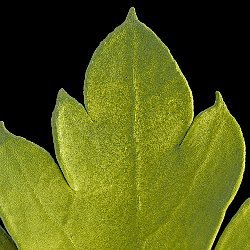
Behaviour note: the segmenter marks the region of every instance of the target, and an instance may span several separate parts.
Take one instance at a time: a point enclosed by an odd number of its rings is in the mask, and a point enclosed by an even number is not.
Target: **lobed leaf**
[[[243,174],[245,158],[245,148],[243,136],[239,126],[228,110],[219,92],[216,93],[216,101],[214,105],[201,113],[193,120],[193,104],[192,95],[186,80],[167,48],[153,32],[136,18],[135,9],[131,8],[125,21],[101,43],[93,55],[86,73],[84,88],[84,107],[62,89],[59,92],[56,105],[52,117],[52,129],[56,155],[60,169],[45,150],[21,137],[14,136],[3,127],[0,133],[0,189],[0,216],[20,249],[210,249],[223,219],[227,208],[238,190]]]

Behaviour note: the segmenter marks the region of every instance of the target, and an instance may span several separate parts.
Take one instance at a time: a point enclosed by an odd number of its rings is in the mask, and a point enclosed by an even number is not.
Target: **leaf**
[[[15,245],[10,236],[6,233],[4,229],[0,226],[0,249],[7,250],[15,250],[17,249]]]
[[[0,134],[0,183],[1,187],[0,200],[1,207],[0,215],[4,220],[9,231],[20,249],[190,249],[209,249],[212,245],[228,206],[238,190],[243,174],[245,158],[245,145],[240,127],[229,112],[219,92],[216,93],[216,101],[214,105],[201,113],[193,120],[193,104],[192,95],[186,80],[167,48],[152,31],[137,19],[134,9],[131,8],[124,23],[115,29],[100,45],[95,52],[87,69],[84,87],[84,107],[62,89],[59,92],[55,109],[52,116],[52,129],[56,155],[60,169],[45,150],[23,138],[15,136],[2,127]]]
[[[65,232],[64,225],[68,208],[72,202],[72,191],[67,185],[62,174],[52,158],[44,149],[20,137],[15,136],[7,131],[2,125],[1,135],[0,154],[1,169],[0,176],[0,191],[1,189],[0,202],[1,206],[0,215],[4,219],[6,227],[20,249],[72,249],[73,244],[69,236]]]
[[[225,249],[227,250],[232,249],[246,249],[244,250],[250,249],[250,198],[248,198],[242,205],[239,210],[236,214],[232,219],[224,231],[219,240],[215,249],[221,250]]]

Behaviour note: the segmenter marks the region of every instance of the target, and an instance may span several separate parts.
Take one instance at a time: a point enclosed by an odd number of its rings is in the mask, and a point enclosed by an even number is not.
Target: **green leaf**
[[[0,226],[0,249],[7,250],[15,250],[17,249],[13,241],[10,236],[6,233],[4,229]]]
[[[0,202],[1,206],[0,215],[4,220],[6,227],[20,249],[72,249],[73,244],[69,235],[65,231],[65,223],[68,217],[68,211],[73,201],[73,195],[72,190],[68,187],[62,174],[52,158],[44,149],[32,143],[21,137],[16,136],[8,132],[4,127],[2,122],[0,136],[1,140],[0,149],[0,160],[1,164],[0,181],[0,191],[1,189]]]
[[[215,249],[221,250],[225,249],[226,250],[235,249],[246,250],[250,249],[250,198],[248,198],[242,205],[239,210],[227,226],[220,238]]]
[[[245,145],[239,125],[230,114],[219,92],[216,93],[216,101],[214,105],[201,113],[193,120],[193,104],[192,95],[186,80],[167,48],[153,32],[136,18],[135,9],[131,8],[124,23],[115,29],[100,45],[95,52],[87,69],[84,87],[84,107],[62,89],[59,92],[55,109],[52,116],[52,129],[56,155],[60,169],[45,150],[21,137],[14,136],[3,127],[0,133],[0,216],[4,219],[6,226],[20,249],[190,249],[209,249],[212,245],[228,206],[238,190],[243,174],[245,158]]]

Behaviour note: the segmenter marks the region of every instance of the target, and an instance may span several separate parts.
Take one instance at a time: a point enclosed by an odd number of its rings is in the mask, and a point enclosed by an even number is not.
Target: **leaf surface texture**
[[[250,198],[248,198],[242,205],[239,210],[229,223],[221,236],[219,241],[215,249],[218,250],[231,250],[235,249],[246,250],[250,249]]]
[[[0,177],[1,193],[0,197],[1,211],[0,215],[9,231],[21,249],[209,249],[212,245],[228,206],[238,190],[243,175],[245,156],[245,147],[243,137],[239,126],[228,110],[220,93],[216,91],[216,100],[214,105],[193,118],[193,101],[191,91],[186,80],[168,49],[152,31],[137,19],[134,9],[131,8],[124,23],[115,29],[100,45],[95,52],[87,69],[84,86],[84,106],[62,89],[59,92],[56,105],[52,117],[52,130],[58,166],[45,150],[29,141],[9,133],[3,126],[0,138],[0,160],[1,168]]]

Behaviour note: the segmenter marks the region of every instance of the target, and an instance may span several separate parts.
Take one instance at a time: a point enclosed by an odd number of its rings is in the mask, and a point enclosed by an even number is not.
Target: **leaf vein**
[[[160,225],[152,232],[150,233],[144,241],[143,245],[143,249],[145,248],[149,240],[166,225],[171,221],[171,219],[178,210],[186,201],[188,197],[191,193],[192,189],[194,188],[194,184],[199,174],[197,174],[203,170],[211,151],[211,149],[215,149],[214,144],[214,143],[218,136],[221,131],[222,126],[223,128],[224,122],[221,121],[214,136],[211,141],[210,146],[211,147],[207,148],[207,153],[203,161],[197,169],[194,174],[193,180],[189,187],[189,188],[185,196],[180,202],[173,210],[173,212],[169,215],[167,215]],[[188,130],[184,137],[186,137],[190,129],[191,129],[192,125],[191,125]],[[214,237],[215,239],[216,234],[215,232]]]
[[[136,54],[135,50],[136,46],[135,39],[135,20],[131,23],[132,35],[132,89],[132,114],[131,122],[132,128],[132,141],[133,159],[133,179],[134,183],[135,203],[135,226],[138,228],[136,229],[138,238],[140,235],[138,218],[138,214],[141,205],[140,202],[139,187],[140,189],[139,182],[139,169],[138,165],[139,153],[138,149],[139,145],[138,134],[138,109],[139,103],[138,92],[138,88],[136,78],[135,66],[136,60]]]

